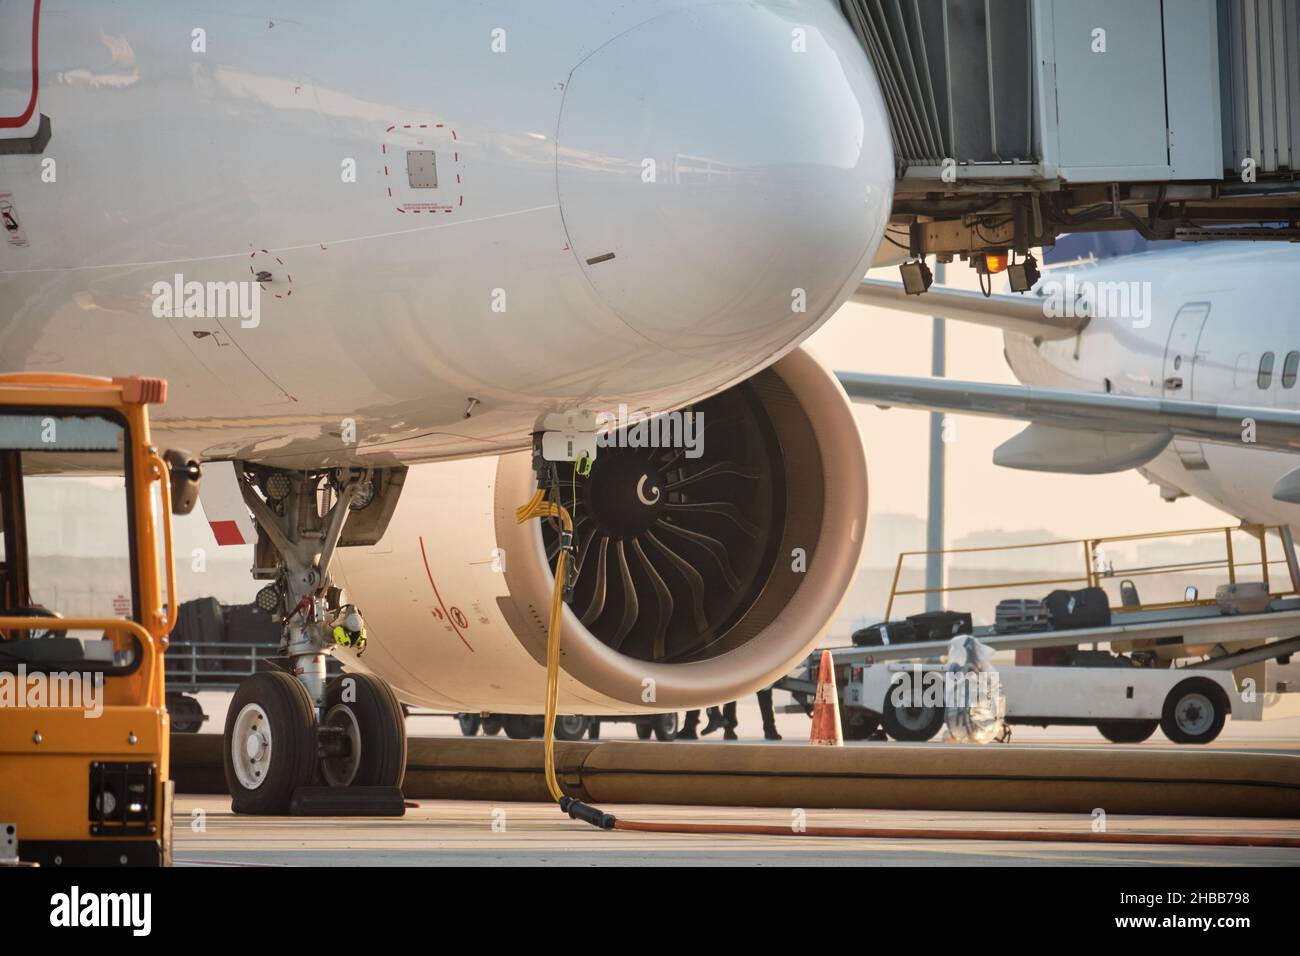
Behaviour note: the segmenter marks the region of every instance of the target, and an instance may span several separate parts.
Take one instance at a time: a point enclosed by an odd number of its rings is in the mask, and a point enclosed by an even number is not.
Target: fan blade
[[[733,475],[748,479],[758,479],[761,475],[757,469],[747,468],[735,462],[725,461],[708,466],[700,471],[686,476],[676,481],[666,482],[666,491],[676,490],[702,480],[723,475]]]
[[[609,539],[602,537],[599,545],[595,581],[595,586],[591,600],[581,619],[584,626],[590,626],[603,612],[607,594],[606,568]]]
[[[704,606],[705,587],[703,578],[692,565],[662,542],[651,532],[647,532],[646,537],[669,561],[688,583],[691,592],[693,612],[697,635],[709,629]]]
[[[749,537],[757,538],[760,532],[759,527],[746,519],[736,506],[727,502],[669,502],[664,507],[669,510],[701,513],[716,514],[727,518]]]
[[[733,588],[740,588],[740,582],[731,567],[725,547],[716,539],[665,521],[659,521],[658,526],[670,530],[708,550],[718,564],[729,586]]]
[[[616,549],[623,590],[623,615],[619,625],[609,644],[612,649],[618,651],[639,616],[639,607],[636,589],[626,557],[624,543],[621,539],[616,542]]]
[[[592,544],[599,535],[595,529],[584,538],[578,538],[578,550],[574,563],[574,576],[575,580],[581,577],[586,558],[590,550]]]
[[[674,609],[674,602],[668,587],[645,553],[639,541],[632,539],[631,546],[649,577],[658,602],[657,617],[652,645],[652,660],[662,660],[666,655],[666,637]]]

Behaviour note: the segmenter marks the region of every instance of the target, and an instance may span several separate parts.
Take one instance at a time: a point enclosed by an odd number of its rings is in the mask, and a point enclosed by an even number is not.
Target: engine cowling
[[[559,466],[558,491],[575,518],[576,573],[573,599],[563,610],[561,711],[592,714],[666,711],[737,699],[789,672],[833,619],[856,571],[866,528],[867,482],[864,452],[848,400],[834,377],[801,348],[766,370],[690,408],[703,439],[696,457],[678,443],[645,447],[601,447],[590,476],[574,478],[571,465]],[[360,666],[388,679],[404,700],[436,708],[536,713],[543,703],[546,627],[558,541],[556,531],[538,520],[517,524],[514,512],[537,488],[530,454],[523,453],[414,467],[384,542],[376,548],[350,549],[340,557],[340,575],[368,618],[372,640]]]

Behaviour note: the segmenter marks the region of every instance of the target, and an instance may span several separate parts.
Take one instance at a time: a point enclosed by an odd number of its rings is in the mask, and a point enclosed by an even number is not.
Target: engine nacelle
[[[563,619],[561,711],[589,714],[675,710],[740,698],[786,674],[809,650],[834,617],[854,577],[863,543],[867,510],[866,460],[849,402],[833,376],[799,348],[765,371],[683,411],[695,413],[700,454],[676,444],[647,447],[602,447],[589,477],[574,477],[571,466],[560,465],[558,488],[575,521],[576,587]],[[368,619],[371,643],[359,665],[389,680],[403,700],[442,710],[539,713],[544,699],[546,628],[558,539],[554,530],[538,520],[517,524],[514,512],[538,487],[529,453],[412,467],[386,539],[378,547],[341,552],[337,572]]]

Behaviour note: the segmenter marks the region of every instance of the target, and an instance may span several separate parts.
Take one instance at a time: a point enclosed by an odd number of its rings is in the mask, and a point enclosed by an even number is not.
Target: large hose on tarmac
[[[1099,831],[985,830],[957,828],[915,828],[799,827],[752,824],[690,823],[661,823],[620,819],[565,794],[555,772],[554,729],[558,706],[558,685],[562,611],[567,568],[573,549],[571,516],[561,503],[547,501],[545,491],[539,488],[528,502],[516,510],[516,521],[521,524],[534,518],[559,520],[562,527],[547,634],[547,679],[544,726],[544,772],[547,789],[564,813],[601,829],[655,833],[904,839],[965,840],[1049,843],[1071,843],[1300,848],[1300,838],[1244,835],[1122,833]]]

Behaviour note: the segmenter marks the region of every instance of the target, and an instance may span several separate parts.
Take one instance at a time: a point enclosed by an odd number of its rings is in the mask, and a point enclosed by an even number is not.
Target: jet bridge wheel
[[[234,813],[281,815],[287,813],[292,795],[299,787],[312,783],[316,762],[315,706],[306,689],[295,676],[281,671],[268,671],[252,675],[239,685],[229,708],[224,728],[223,765]]]
[[[323,726],[340,730],[347,745],[323,757],[320,763],[321,775],[328,786],[401,787],[406,767],[407,743],[404,715],[396,696],[386,682],[367,673],[348,673],[333,678],[326,687],[322,708]]]
[[[1170,692],[1165,701],[1160,727],[1172,742],[1183,744],[1206,744],[1216,739],[1224,727],[1229,709],[1228,697],[1217,684],[1204,678],[1192,678],[1179,683]]]

